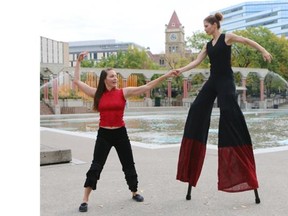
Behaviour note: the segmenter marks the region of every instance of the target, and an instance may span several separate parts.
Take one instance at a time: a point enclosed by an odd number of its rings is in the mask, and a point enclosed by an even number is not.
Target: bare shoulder
[[[122,91],[125,98],[129,97],[131,93],[132,91],[133,93],[133,87],[125,87],[121,89],[123,90]]]
[[[205,54],[207,50],[207,44],[206,42],[203,46],[201,52],[200,50],[200,54]]]
[[[228,45],[232,45],[233,41],[233,37],[236,35],[232,33],[225,33],[225,43]]]
[[[245,42],[245,38],[241,36],[237,35],[233,33],[226,33],[225,36],[225,41],[227,45],[232,45],[234,43],[243,43]]]
[[[207,43],[205,43],[202,49],[202,50],[206,51],[207,49]]]

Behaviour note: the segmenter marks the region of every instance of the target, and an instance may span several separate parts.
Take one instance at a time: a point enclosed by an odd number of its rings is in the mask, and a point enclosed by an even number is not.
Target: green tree
[[[119,68],[140,69],[159,69],[160,66],[154,63],[152,60],[147,54],[145,50],[138,50],[137,48],[133,48],[129,47],[127,52],[121,51],[116,54],[112,54],[106,58],[102,58],[101,61],[96,64],[96,67],[105,68],[110,67],[115,68]]]
[[[269,70],[273,70],[277,69],[278,61],[273,61],[270,63],[264,61],[262,55],[259,51],[255,51],[255,49],[243,44],[235,43],[232,47],[232,65],[238,67],[264,68],[268,68]],[[251,27],[244,30],[238,30],[233,32],[236,34],[248,38],[255,41],[268,50],[272,55],[280,49],[276,46],[278,37],[268,29],[263,27]]]
[[[272,63],[265,62],[260,52],[258,51],[255,52],[255,49],[245,46],[241,44],[234,44],[232,48],[232,65],[238,67],[267,68],[267,69],[276,73],[283,77],[286,80],[288,80],[288,66],[287,62],[288,56],[288,40],[284,37],[279,37],[273,33],[269,29],[262,27],[255,27],[244,30],[235,31],[235,34],[250,38],[258,43],[264,47],[272,54],[273,58]],[[267,77],[265,79],[266,93],[269,98],[270,92],[275,92],[275,89],[283,89],[284,82],[275,81],[276,77]],[[249,89],[253,92],[253,87]],[[274,85],[273,87],[272,82]]]
[[[277,37],[276,42],[274,45],[275,51],[275,53],[273,53],[273,62],[276,61],[277,61],[277,69],[275,66],[275,70],[273,70],[271,71],[278,72],[279,70],[279,75],[280,75],[286,80],[288,80],[288,65],[287,61],[288,57],[288,41],[283,35],[281,38]]]
[[[260,80],[258,76],[255,72],[252,72],[248,74],[247,79],[246,85],[247,89],[247,95],[250,95],[254,97],[258,97],[260,96],[259,91],[260,93]]]
[[[205,44],[211,40],[211,36],[207,35],[205,32],[197,31],[192,33],[192,36],[188,37],[187,38],[187,46],[191,48],[194,52],[200,52]]]
[[[270,98],[271,96],[271,94],[279,94],[286,91],[287,86],[285,84],[280,78],[273,73],[269,73],[265,78],[264,83],[265,81],[265,89],[267,97]]]
[[[197,32],[193,32],[192,36],[188,37],[187,38],[187,46],[191,49],[193,53],[196,53],[193,56],[194,60],[196,58],[198,54],[202,49],[206,43],[210,41],[212,38],[204,32],[196,31]],[[208,58],[207,58],[197,67],[202,68],[208,68],[210,64]]]
[[[182,67],[188,64],[188,63],[192,60],[188,58],[177,53],[168,53],[170,54],[165,54],[164,57],[167,65],[167,69],[173,69]]]
[[[81,63],[81,67],[90,67],[91,68],[95,66],[95,61],[93,60],[83,60]]]

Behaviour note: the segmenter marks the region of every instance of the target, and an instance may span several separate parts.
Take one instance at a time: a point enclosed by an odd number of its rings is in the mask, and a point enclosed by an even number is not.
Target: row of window
[[[64,64],[64,43],[62,42],[57,41],[49,39],[44,37],[40,37],[40,49],[41,57],[40,62],[43,63],[49,63],[60,64]]]

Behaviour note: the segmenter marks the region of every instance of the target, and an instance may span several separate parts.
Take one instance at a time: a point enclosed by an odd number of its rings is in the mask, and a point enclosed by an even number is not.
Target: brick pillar
[[[124,79],[123,77],[122,82],[123,88],[127,87],[127,79]]]
[[[168,78],[167,82],[168,84],[167,83],[168,89],[168,98],[170,99],[172,94],[172,90],[171,83],[172,82],[171,78]]]
[[[73,81],[72,79],[72,90],[77,90],[77,86],[76,85]]]
[[[246,90],[243,90],[242,95],[243,102],[246,102],[247,98],[246,100]],[[246,88],[246,77],[245,77],[243,78],[242,79],[242,87]]]
[[[187,82],[188,84],[187,79],[188,78],[184,78],[183,81],[183,98],[187,98],[188,96],[188,87]]]
[[[264,78],[260,78],[260,101],[264,101]]]
[[[150,94],[150,90],[145,93],[146,94],[146,98],[150,98],[151,97]],[[146,79],[145,82],[146,80],[146,84],[150,82],[150,79]]]
[[[192,79],[188,79],[187,87],[188,91],[190,91],[192,87]]]
[[[44,79],[44,101],[48,101],[49,97],[48,99],[48,80],[46,79]]]
[[[52,82],[53,82],[53,92],[54,104],[55,106],[58,105],[58,79],[56,78],[54,78]]]

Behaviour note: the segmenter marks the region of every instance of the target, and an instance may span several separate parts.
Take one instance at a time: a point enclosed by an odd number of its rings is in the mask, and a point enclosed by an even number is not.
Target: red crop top
[[[123,90],[121,89],[113,89],[110,91],[105,91],[100,99],[98,109],[100,116],[99,127],[120,127],[125,126],[125,121],[124,123],[123,117],[126,101],[124,97]]]

